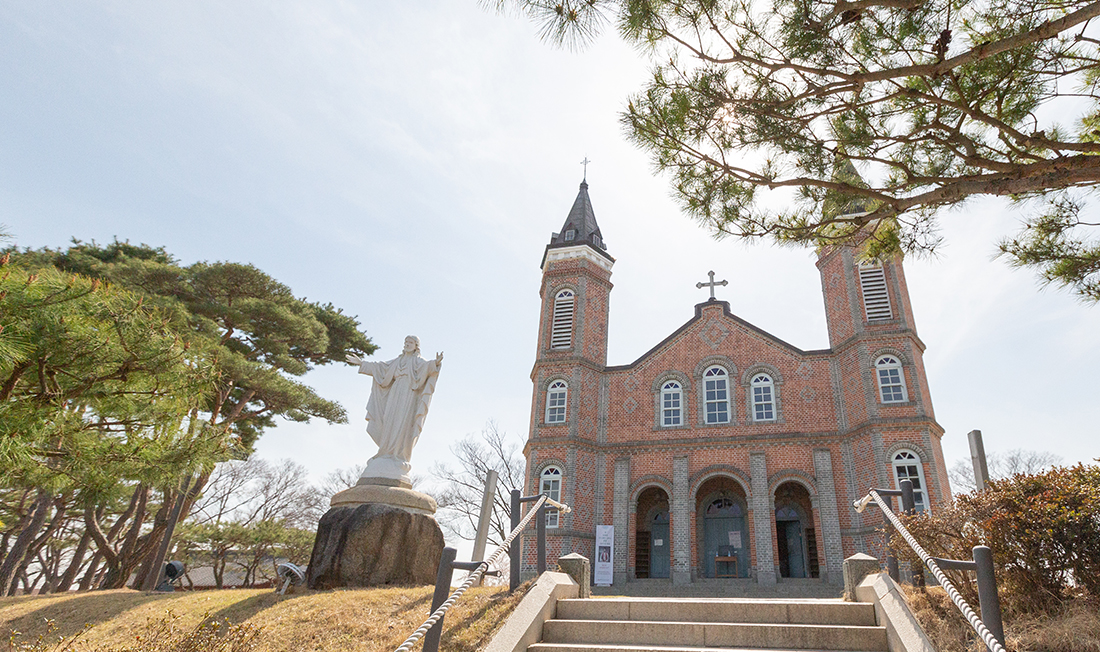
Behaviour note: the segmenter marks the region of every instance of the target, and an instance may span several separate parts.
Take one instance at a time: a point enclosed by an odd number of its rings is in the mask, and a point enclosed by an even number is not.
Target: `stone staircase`
[[[558,600],[555,618],[544,623],[542,642],[530,645],[528,652],[737,652],[743,650],[832,651],[887,652],[886,628],[876,624],[873,605],[824,599],[790,600],[617,598]]]

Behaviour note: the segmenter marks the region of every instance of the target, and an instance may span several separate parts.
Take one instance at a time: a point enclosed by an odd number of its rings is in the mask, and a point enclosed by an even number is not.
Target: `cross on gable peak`
[[[714,281],[715,271],[708,271],[709,282],[698,282],[696,285],[697,288],[709,287],[710,293],[709,301],[715,301],[716,299],[714,290],[716,286],[724,286],[728,285],[728,280]]]

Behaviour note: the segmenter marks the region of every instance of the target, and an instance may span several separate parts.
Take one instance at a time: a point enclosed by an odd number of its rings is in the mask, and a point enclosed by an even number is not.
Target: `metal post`
[[[441,556],[438,568],[434,593],[429,613],[429,617],[446,600],[450,592],[450,586],[453,570],[453,563],[457,554],[457,549],[445,547]],[[427,632],[424,637],[423,652],[438,652],[444,618],[441,617]]]
[[[510,573],[509,584],[509,593],[514,592],[520,583],[520,548],[521,536],[517,535],[513,540],[509,552]],[[518,526],[521,519],[520,512],[520,504],[521,492],[516,489],[512,489],[510,496],[510,531],[514,531]]]
[[[537,522],[536,528],[537,536],[537,572],[540,577],[546,571],[546,506],[545,503],[539,507],[538,514],[534,517]]]
[[[972,430],[967,434],[971,455],[972,463],[975,479],[976,490],[981,491],[985,490],[989,477],[986,454],[985,453],[981,430]]]
[[[990,632],[1003,647],[1005,643],[1002,616],[992,558],[991,549],[987,546],[977,546],[972,549],[972,554],[976,567],[978,590],[982,620]]]
[[[885,540],[886,565],[889,576],[896,582],[900,582],[900,576],[897,556],[891,547],[891,543],[893,536],[893,527],[884,514]]]
[[[901,501],[903,513],[910,516],[914,515],[916,511],[913,485],[911,479],[900,480]],[[923,566],[919,564],[910,564],[910,568],[911,578],[913,586],[921,587],[925,585],[923,570]]]
[[[915,514],[915,501],[912,480],[906,479],[900,482],[902,510],[904,514],[911,515]]]

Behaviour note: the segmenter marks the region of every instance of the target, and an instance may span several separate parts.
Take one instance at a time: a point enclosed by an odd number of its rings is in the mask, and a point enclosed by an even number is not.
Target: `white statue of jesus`
[[[406,337],[402,354],[387,363],[366,361],[350,353],[346,358],[348,362],[359,366],[359,373],[373,376],[372,388],[367,407],[367,431],[379,448],[378,453],[370,459],[360,479],[360,484],[372,484],[371,480],[383,480],[379,484],[396,484],[408,488],[411,484],[409,476],[412,451],[420,436],[444,355],[438,352],[433,362],[420,357],[419,338],[410,335]]]

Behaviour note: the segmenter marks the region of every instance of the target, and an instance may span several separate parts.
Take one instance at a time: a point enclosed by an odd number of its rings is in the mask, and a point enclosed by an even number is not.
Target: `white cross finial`
[[[585,155],[585,157],[581,162],[584,171],[583,180],[586,181],[586,175],[587,165],[591,162]]]
[[[702,282],[697,283],[697,288],[709,287],[710,291],[710,300],[716,300],[714,289],[717,286],[724,286],[728,285],[728,280],[716,281],[714,280],[715,274],[714,270],[707,273],[708,274],[710,281],[706,283]]]

